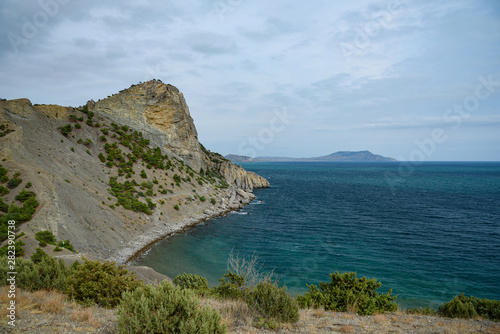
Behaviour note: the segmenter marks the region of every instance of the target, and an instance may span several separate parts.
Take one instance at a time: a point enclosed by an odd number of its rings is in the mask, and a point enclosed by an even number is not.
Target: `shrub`
[[[462,294],[456,297],[452,300],[440,306],[438,310],[438,313],[443,316],[453,318],[476,318],[478,315],[494,321],[500,321],[500,300],[494,300],[482,299],[471,296],[467,297]]]
[[[261,282],[254,288],[249,291],[246,298],[246,302],[249,308],[257,312],[260,316],[260,323],[272,328],[275,328],[275,321],[282,324],[282,322],[291,323],[297,322],[299,318],[299,307],[297,301],[287,293],[286,287],[280,287],[276,284],[269,281]]]
[[[0,198],[0,211],[2,211],[6,213],[7,213],[9,209],[9,205],[4,202],[2,198]]]
[[[172,282],[183,289],[191,289],[198,293],[203,293],[209,290],[208,282],[206,278],[195,274],[189,274],[185,273],[177,276]]]
[[[19,194],[15,196],[15,199],[20,201],[21,202],[25,203],[24,202],[31,197],[36,197],[36,195],[35,193],[31,191],[27,191],[23,189]]]
[[[22,184],[22,179],[21,179],[14,177],[7,182],[7,186],[9,189],[13,189],[17,187],[21,182]]]
[[[355,272],[350,272],[340,273],[338,272],[330,274],[331,282],[326,283],[320,282],[318,287],[314,285],[308,285],[309,291],[302,296],[300,294],[297,299],[301,307],[324,307],[325,310],[340,311],[344,312],[349,311],[353,311],[361,315],[371,315],[376,312],[382,313],[386,311],[396,311],[397,305],[394,301],[398,296],[391,296],[392,290],[385,294],[378,294],[377,289],[381,287],[381,283],[375,279],[357,278]]]
[[[205,196],[203,196],[199,197],[199,198],[201,202],[205,202],[206,200]]]
[[[228,332],[226,326],[221,324],[221,315],[208,307],[201,308],[200,304],[193,291],[178,287],[167,281],[163,281],[156,288],[149,285],[143,288],[139,288],[134,291],[124,293],[123,300],[117,308],[118,322],[118,329],[120,333],[184,333],[189,334],[193,333],[208,334],[220,334]]]
[[[44,230],[46,231],[41,231],[36,233],[35,235],[35,239],[39,241],[41,243],[56,245],[56,239],[52,232],[50,231]]]
[[[16,222],[16,226],[25,222],[31,220],[32,216],[35,212],[39,204],[35,197],[30,197],[24,201],[22,208],[14,204],[10,205],[6,214],[0,217],[0,242],[7,238],[7,224],[9,220],[13,220]]]
[[[37,263],[41,262],[44,257],[48,256],[41,248],[37,248],[35,252],[31,257],[31,260],[34,262],[32,263]]]
[[[9,179],[10,178],[6,175],[4,175],[0,177],[0,182],[2,183],[6,183]]]
[[[66,136],[71,132],[72,128],[71,124],[69,123],[66,125],[58,128],[58,129],[61,133],[62,134],[65,136]]]
[[[14,248],[15,255],[16,257],[20,257],[24,256],[24,249],[21,247],[25,245],[25,243],[21,240],[17,240],[14,244],[15,250]],[[0,256],[6,256],[11,254],[13,254],[8,252],[13,250],[12,249],[8,249],[9,245],[8,244],[0,248]]]
[[[25,186],[25,188],[31,188],[32,187],[32,183],[30,182],[28,182]]]
[[[81,124],[78,123],[74,125],[76,129],[81,129]]]
[[[95,304],[109,308],[113,308],[120,302],[122,293],[128,291],[132,291],[143,285],[141,281],[137,281],[135,273],[130,274],[122,265],[117,266],[116,262],[109,262],[91,261],[84,258],[84,263],[76,268],[68,279],[67,284],[67,294],[79,302],[88,305]]]
[[[16,259],[16,273],[17,271],[16,283],[17,287],[31,292],[44,289],[49,290],[55,289],[59,291],[64,291],[66,287],[66,281],[70,273],[70,271],[61,259],[57,262],[55,258],[47,256],[42,256],[40,262],[36,263],[29,259],[19,258]],[[7,257],[0,257],[0,280],[2,285],[8,284],[7,279],[7,272],[9,272],[8,266]]]
[[[73,244],[72,246],[69,240],[65,240],[67,241],[59,241],[57,246],[65,248],[71,251],[75,251],[74,250]]]
[[[3,186],[0,186],[0,196],[3,196],[9,194],[10,191],[8,190],[9,189]]]
[[[245,296],[247,290],[246,287],[246,281],[244,276],[234,273],[229,270],[228,269],[228,273],[223,275],[223,277],[219,279],[219,285],[212,290],[218,296],[225,299],[233,299],[235,300],[240,299]]]
[[[213,206],[214,204],[215,206],[216,202],[215,198],[211,198],[210,201]]]
[[[178,211],[181,209],[179,207],[176,203],[176,206],[175,204],[173,208]]]

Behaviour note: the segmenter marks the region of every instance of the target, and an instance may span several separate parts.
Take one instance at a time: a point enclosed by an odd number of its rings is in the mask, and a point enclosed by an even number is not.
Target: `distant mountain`
[[[227,155],[224,157],[234,163],[248,162],[252,162],[253,160],[254,159],[248,156],[243,156],[231,154]]]
[[[389,157],[384,157],[380,155],[376,155],[368,151],[360,151],[356,152],[348,151],[338,151],[340,152],[333,153],[329,155],[307,159],[305,160],[316,161],[335,161],[358,162],[386,162],[395,161],[397,160]]]
[[[231,154],[226,156],[227,159],[235,163],[248,162],[272,162],[270,161],[279,162],[298,162],[302,161],[321,162],[319,161],[332,162],[385,162],[398,161],[392,158],[374,154],[369,151],[359,151],[355,152],[349,151],[340,151],[325,156],[306,158],[277,157],[259,157],[253,158],[245,156],[240,156]]]

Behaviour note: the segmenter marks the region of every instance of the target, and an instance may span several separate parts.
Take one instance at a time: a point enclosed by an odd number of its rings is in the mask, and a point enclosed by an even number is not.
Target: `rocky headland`
[[[1,197],[9,205],[23,205],[16,198],[22,189],[34,192],[39,203],[30,221],[20,225],[19,233],[24,232],[25,256],[30,256],[38,246],[34,233],[46,230],[51,231],[58,240],[69,240],[75,249],[88,257],[124,263],[145,247],[166,236],[206,219],[220,215],[248,204],[254,198],[253,189],[270,186],[267,180],[232,163],[220,155],[207,150],[199,143],[195,126],[182,93],[176,87],[153,80],[130,87],[98,102],[91,100],[84,106],[76,108],[53,105],[34,105],[27,99],[8,100],[0,101],[0,122],[5,130],[0,137],[0,163],[8,172],[9,179],[16,173],[23,183]],[[47,245],[43,251],[63,257],[73,255],[70,251],[53,252],[53,245]]]

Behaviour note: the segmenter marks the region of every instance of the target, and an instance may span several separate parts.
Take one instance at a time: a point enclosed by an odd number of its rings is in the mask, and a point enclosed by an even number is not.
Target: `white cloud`
[[[286,107],[297,116],[293,125],[281,134],[262,154],[290,155],[290,147],[297,148],[296,156],[306,156],[313,150],[319,155],[332,151],[330,143],[334,142],[338,149],[379,149],[377,153],[396,156],[403,155],[417,136],[440,124],[444,111],[474,92],[478,76],[491,74],[500,79],[500,5],[485,1],[457,1],[445,3],[428,1],[400,0],[401,6],[394,6],[395,0],[378,2],[371,0],[353,2],[316,0],[311,2],[198,0],[167,2],[158,0],[132,1],[118,4],[92,0],[84,2],[71,1],[61,6],[35,34],[19,45],[17,54],[8,38],[9,32],[21,35],[25,19],[33,21],[33,15],[43,10],[37,1],[2,2],[0,9],[0,98],[28,97],[36,103],[57,103],[67,105],[81,105],[89,99],[103,98],[134,83],[156,78],[174,85],[184,92],[205,146],[227,153],[238,144],[227,144],[258,132],[277,108]],[[480,128],[498,126],[499,96],[494,94],[466,123],[453,140],[474,136],[485,138]],[[480,141],[485,160],[496,155],[499,137],[490,135],[491,141]]]

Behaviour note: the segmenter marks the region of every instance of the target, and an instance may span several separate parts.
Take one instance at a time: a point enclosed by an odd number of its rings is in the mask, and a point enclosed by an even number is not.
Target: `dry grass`
[[[321,318],[325,316],[327,312],[322,309],[314,309],[312,312],[312,316],[319,318]]]
[[[372,317],[373,322],[379,324],[384,324],[388,322],[389,322],[389,320],[386,315],[381,314],[377,314]]]
[[[55,292],[51,292],[47,297],[44,301],[44,302],[40,304],[40,308],[42,312],[43,311],[47,313],[56,314],[61,314],[65,312],[66,302],[66,296]]]
[[[351,325],[342,325],[344,326],[340,327],[339,332],[347,334],[351,333],[355,333],[355,330],[353,326]]]
[[[230,330],[235,328],[244,327],[248,328],[252,326],[254,317],[254,313],[250,310],[245,302],[241,301],[225,300],[221,300],[210,298],[202,298],[201,303],[204,306],[208,306],[220,312],[223,318],[222,323],[227,325]]]
[[[116,318],[114,311],[102,309],[98,307],[89,307],[85,308],[73,302],[69,302],[66,295],[53,291],[40,290],[33,293],[16,289],[16,320],[26,319],[29,326],[34,326],[33,324],[39,321],[46,323],[46,316],[56,317],[54,321],[54,333],[66,330],[56,326],[74,326],[71,328],[80,328],[86,333],[94,332],[104,327],[113,327],[116,322]],[[12,299],[8,297],[8,287],[0,287],[0,327],[7,324],[7,319],[8,310],[6,309]],[[34,327],[28,327],[24,332],[30,332]],[[18,322],[15,326],[20,326]]]
[[[86,322],[92,326],[93,328],[97,328],[100,327],[101,323],[97,318],[96,315],[98,314],[99,310],[98,308],[94,307],[89,307],[85,308],[80,306],[77,306],[71,311],[70,315],[71,319],[80,322]]]
[[[357,314],[353,313],[341,313],[341,316],[346,319],[353,319],[357,317]]]
[[[93,312],[93,310],[89,308],[76,308],[78,309],[73,309],[70,315],[71,319],[75,320],[76,321],[82,322],[86,321],[87,322],[91,321],[94,317]]]

